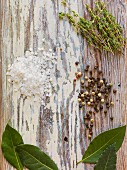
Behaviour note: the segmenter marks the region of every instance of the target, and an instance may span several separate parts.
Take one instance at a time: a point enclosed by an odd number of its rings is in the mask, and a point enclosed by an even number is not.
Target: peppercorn
[[[84,84],[84,80],[81,80],[81,84]]]
[[[106,105],[106,108],[109,108],[110,106],[111,105]]]
[[[92,93],[93,97],[95,94],[95,92],[93,90]]]
[[[85,95],[88,95],[89,94],[87,90],[85,93]]]
[[[85,80],[88,80],[88,78],[89,77],[85,76]]]
[[[90,99],[90,102],[93,102],[93,99]]]
[[[86,113],[87,119],[89,119],[91,117],[89,113]]]
[[[114,104],[114,102],[109,103],[113,106]]]
[[[86,86],[82,85],[81,84],[81,88],[84,88]]]
[[[91,102],[87,102],[87,105],[90,106],[91,104]]]
[[[106,102],[106,105],[109,105],[109,102]]]
[[[90,125],[90,127],[93,127],[93,122],[91,122]]]
[[[98,96],[101,97],[102,96],[101,93],[98,93]]]
[[[92,80],[88,79],[88,83],[91,83],[91,81]]]
[[[80,72],[79,71],[77,75],[80,77],[82,76],[82,73]]]
[[[88,123],[86,121],[85,123],[86,127],[88,127]]]
[[[89,113],[92,114],[92,111],[90,109]]]
[[[104,97],[106,98],[110,95],[107,94],[105,94]]]
[[[93,123],[94,121],[94,119],[89,120]]]
[[[97,112],[99,112],[99,109],[95,107],[94,106],[94,110]]]
[[[104,99],[101,99],[101,103],[104,103]]]
[[[111,83],[108,85],[111,87],[114,85]]]
[[[97,87],[100,92],[100,89],[101,85],[99,83]]]
[[[79,104],[79,108],[82,109],[82,104]]]
[[[100,106],[100,110],[103,110],[103,106],[101,104]]]
[[[88,137],[90,140],[92,136],[90,135],[88,135]]]
[[[81,97],[84,98],[84,94],[81,94]]]
[[[75,65],[78,66],[79,62],[77,61],[76,60]]]
[[[78,98],[78,102],[81,102],[81,98]]]
[[[82,106],[86,105],[84,104],[86,103],[82,102]]]
[[[104,110],[104,113],[107,114],[107,110]]]
[[[90,75],[92,75],[92,70],[89,71]]]
[[[80,90],[80,93],[83,94],[84,92],[84,90]]]
[[[106,80],[105,78],[104,78],[101,79],[104,81],[105,84]]]

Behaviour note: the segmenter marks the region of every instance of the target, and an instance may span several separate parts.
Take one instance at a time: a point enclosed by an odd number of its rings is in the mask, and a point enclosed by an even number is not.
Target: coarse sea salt
[[[55,65],[57,61],[57,56],[52,51],[50,48],[48,52],[41,50],[44,48],[39,48],[39,55],[36,51],[34,54],[33,49],[31,49],[28,51],[26,51],[25,56],[16,58],[14,61],[15,62],[11,65],[9,65],[7,73],[8,79],[8,81],[14,85],[14,89],[15,93],[16,91],[20,92],[20,94],[27,96],[34,96],[35,98],[36,94],[41,99],[42,103],[45,103],[45,97],[50,97],[54,91],[55,89],[55,85],[54,87],[55,82],[53,82],[53,76],[55,79]]]

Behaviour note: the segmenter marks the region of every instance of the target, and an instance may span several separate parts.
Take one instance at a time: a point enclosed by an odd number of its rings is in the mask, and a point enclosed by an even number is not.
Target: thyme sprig
[[[102,1],[99,1],[95,2],[95,8],[93,9],[92,10],[88,4],[86,4],[86,8],[88,12],[89,16],[89,19],[85,19],[85,18],[79,16],[76,12],[72,10],[71,13],[66,13],[60,12],[59,14],[59,18],[62,19],[67,18],[70,24],[72,24],[76,29],[78,33],[80,32],[83,37],[87,39],[88,44],[100,50],[100,49],[113,53],[122,53],[123,50],[125,45],[125,39],[123,35],[123,30],[121,26],[117,23],[115,17],[111,16],[113,15],[107,11],[106,6]]]

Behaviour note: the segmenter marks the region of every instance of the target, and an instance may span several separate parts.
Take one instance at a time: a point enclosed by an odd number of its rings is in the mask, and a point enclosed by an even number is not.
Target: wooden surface
[[[116,96],[111,96],[115,104],[106,117],[102,114],[98,113],[95,118],[94,137],[103,131],[126,124],[127,122],[126,116],[127,110],[126,106],[127,104],[127,63],[126,50],[122,56],[115,56],[104,54],[105,53],[99,54],[94,50],[88,48],[86,43],[82,37],[78,36],[67,21],[59,21],[57,13],[68,10],[61,5],[60,0],[0,0],[0,60],[0,75],[2,80],[0,80],[0,92],[2,99],[0,118],[0,138],[8,120],[11,119],[12,125],[15,128],[21,133],[25,142],[39,146],[44,151],[48,153],[56,162],[60,170],[93,170],[93,165],[89,165],[79,164],[77,168],[75,163],[81,159],[83,154],[89,144],[89,142],[85,134],[85,127],[83,119],[86,110],[79,112],[77,100],[78,93],[80,89],[80,81],[77,82],[76,86],[73,86],[73,79],[77,70],[75,64],[75,60],[80,62],[79,70],[83,70],[87,63],[93,68],[96,63],[98,63],[101,70],[103,70],[105,78],[112,82],[117,90]],[[45,38],[47,43],[47,47],[56,49],[58,56],[55,75],[55,82],[57,85],[57,93],[52,95],[46,109],[38,102],[34,103],[32,98],[23,98],[20,94],[13,91],[13,88],[7,81],[6,73],[8,65],[13,63],[15,57],[24,56],[24,52],[30,48],[34,48],[35,52],[40,45],[43,38]],[[111,0],[107,7],[117,19],[126,32],[126,14],[127,2],[124,0]],[[117,166],[117,170],[127,170],[127,135],[124,142],[118,154]],[[82,16],[84,15],[84,4],[89,2],[89,0],[69,0],[70,7]],[[0,170],[13,170],[3,158],[0,150]],[[68,142],[63,141],[65,136],[68,137]],[[114,118],[113,122],[110,121],[111,114]],[[93,6],[93,1],[91,0],[91,6]],[[61,47],[63,51],[59,51]]]

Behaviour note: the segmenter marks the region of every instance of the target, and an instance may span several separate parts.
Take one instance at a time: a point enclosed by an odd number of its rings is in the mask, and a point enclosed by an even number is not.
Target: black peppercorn
[[[105,94],[104,97],[107,98],[108,96],[108,94]]]
[[[93,123],[90,123],[90,127],[93,127]]]
[[[92,70],[89,71],[90,75],[92,75]]]
[[[82,108],[82,104],[79,104],[79,108],[81,109]]]
[[[80,90],[80,93],[83,94],[84,92],[84,90]]]
[[[90,118],[90,114],[88,113],[86,113],[87,118]]]
[[[89,113],[92,114],[92,111],[90,109]]]
[[[99,109],[95,107],[94,106],[94,110],[97,112],[99,112]]]
[[[106,105],[106,108],[109,108],[110,106],[111,105]]]
[[[106,105],[109,105],[109,102],[106,102]]]
[[[86,86],[82,85],[81,84],[81,88],[84,88]]]
[[[86,122],[85,123],[85,124],[88,128],[88,123]]]
[[[105,78],[104,78],[101,79],[104,81],[105,84],[106,80]]]
[[[100,89],[97,89],[100,91],[101,84],[100,86],[100,84],[96,87]]]
[[[107,110],[104,110],[104,113],[107,114]]]
[[[100,106],[100,110],[103,110],[103,106],[101,104]]]

